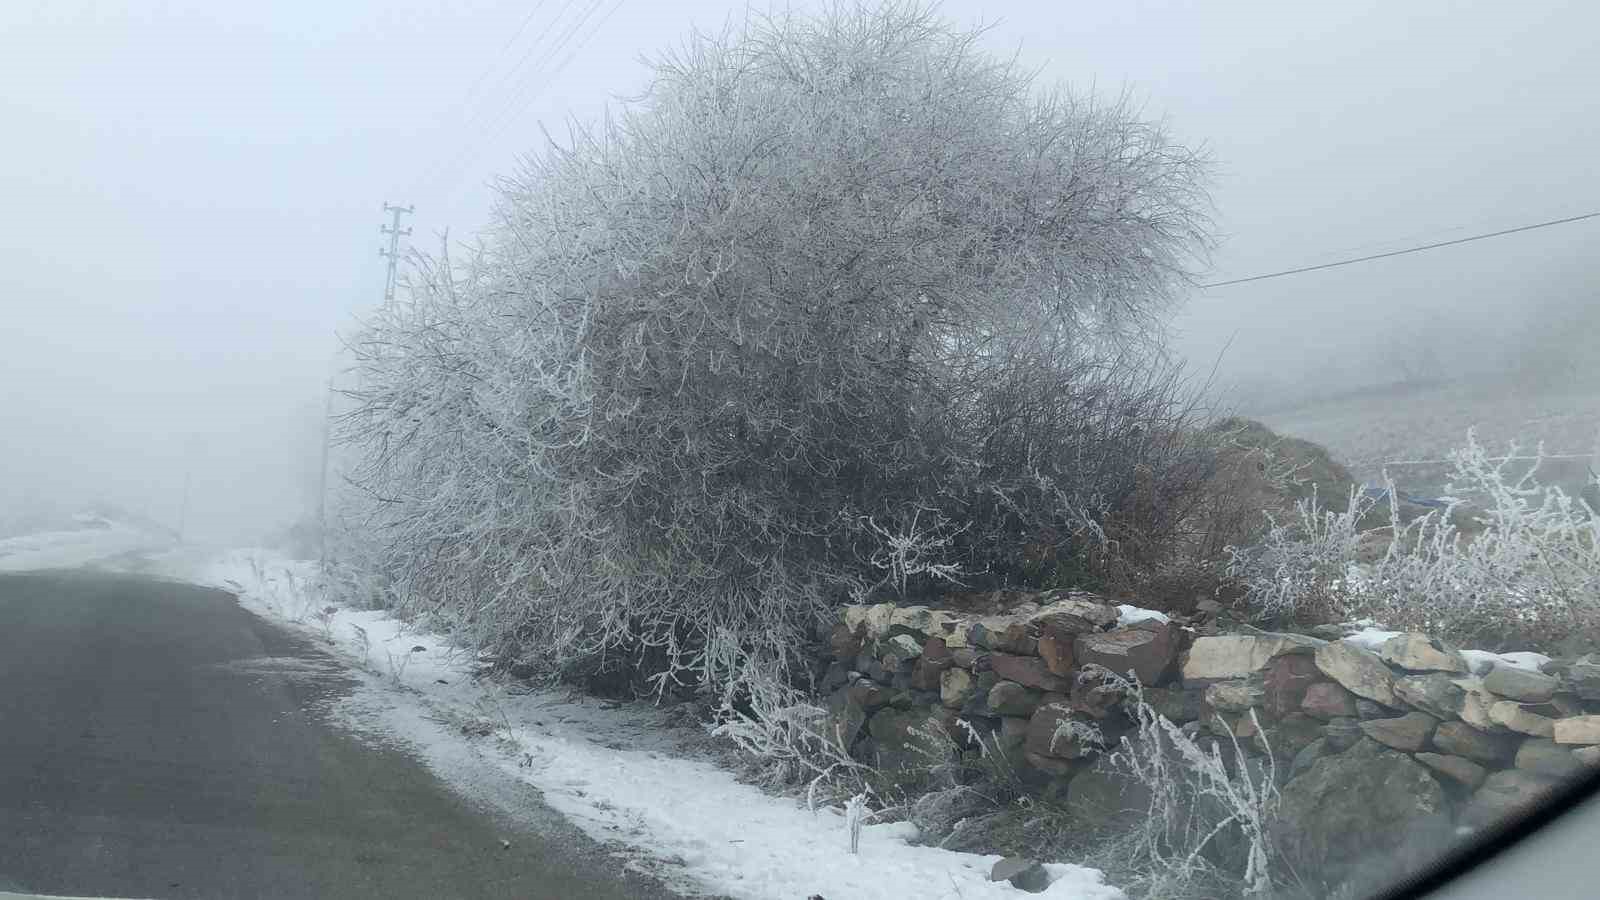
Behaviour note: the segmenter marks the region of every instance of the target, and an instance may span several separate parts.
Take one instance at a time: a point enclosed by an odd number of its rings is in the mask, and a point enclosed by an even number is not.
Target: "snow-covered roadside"
[[[462,733],[464,723],[494,739],[474,741],[482,756],[506,774],[539,788],[546,802],[596,840],[631,847],[630,861],[685,891],[777,900],[813,896],[836,900],[919,897],[955,900],[1014,900],[1027,894],[987,876],[998,858],[912,845],[916,829],[907,823],[865,825],[857,854],[849,854],[849,831],[842,809],[808,810],[801,804],[740,783],[726,770],[670,752],[676,744],[659,710],[640,704],[617,706],[551,692],[512,695],[497,685],[474,683],[471,653],[452,652],[443,637],[415,630],[381,612],[324,607],[305,588],[314,567],[264,550],[235,550],[204,560],[159,559],[168,575],[237,592],[244,607],[330,641],[341,655],[369,672],[368,689],[386,692],[384,704],[355,703],[346,714],[361,717],[360,727],[371,727],[375,710],[387,732],[420,748],[473,741]],[[1121,891],[1104,883],[1098,869],[1051,863],[1052,885],[1039,896],[1059,900],[1125,900]]]
[[[172,539],[137,527],[97,517],[79,516],[80,529],[53,531],[0,539],[0,572],[17,572],[33,570],[77,567],[132,552],[153,550],[171,545]]]

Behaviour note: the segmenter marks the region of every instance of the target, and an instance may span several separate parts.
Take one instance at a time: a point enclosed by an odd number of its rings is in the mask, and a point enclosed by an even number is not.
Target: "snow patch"
[[[1343,641],[1368,650],[1376,651],[1387,641],[1402,634],[1401,632],[1386,630],[1368,625],[1359,630],[1344,637]]]
[[[1125,604],[1117,606],[1119,613],[1118,625],[1124,627],[1146,621],[1155,621],[1165,624],[1170,622],[1170,616],[1161,612]]]
[[[16,572],[47,569],[72,568],[132,552],[156,549],[170,545],[170,539],[143,529],[88,514],[79,514],[72,519],[85,527],[80,529],[43,532],[0,540],[0,572]]]
[[[848,821],[842,807],[807,809],[795,799],[775,797],[737,781],[727,770],[671,752],[680,739],[666,723],[667,711],[643,704],[609,704],[555,690],[512,695],[501,686],[475,683],[471,673],[477,654],[451,646],[445,637],[412,628],[383,612],[326,607],[310,591],[315,565],[261,550],[240,550],[182,567],[186,579],[235,591],[245,607],[331,641],[340,655],[375,674],[369,681],[404,688],[352,708],[365,728],[376,715],[388,732],[422,749],[424,758],[460,757],[461,728],[443,726],[440,721],[476,721],[496,739],[481,756],[503,774],[538,787],[545,801],[595,840],[632,847],[632,864],[687,889],[756,900],[811,896],[888,900],[914,895],[929,900],[1016,900],[1017,889],[987,877],[1000,856],[963,853],[914,844],[918,831],[910,822],[866,824],[861,830],[858,854],[850,854]],[[1127,900],[1122,891],[1104,883],[1100,870],[1069,864],[1046,864],[1052,885],[1038,896],[1055,900]],[[1157,619],[1162,614],[1124,607]]]

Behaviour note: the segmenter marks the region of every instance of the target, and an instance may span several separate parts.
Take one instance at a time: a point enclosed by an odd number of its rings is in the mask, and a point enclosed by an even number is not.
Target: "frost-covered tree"
[[[1204,159],[1127,104],[1036,88],[1027,72],[978,48],[979,33],[954,30],[921,5],[894,3],[767,19],[718,35],[699,34],[652,62],[648,89],[613,116],[533,155],[499,185],[495,219],[467,266],[427,260],[403,300],[381,312],[355,343],[360,381],[344,435],[363,455],[355,473],[366,572],[380,572],[385,602],[447,616],[504,649],[562,672],[640,664],[662,690],[676,682],[729,687],[755,674],[780,675],[831,604],[874,591],[1006,574],[1024,544],[1063,550],[1104,533],[1107,520],[1161,468],[1189,462],[1171,376],[1149,353],[1209,239]]]

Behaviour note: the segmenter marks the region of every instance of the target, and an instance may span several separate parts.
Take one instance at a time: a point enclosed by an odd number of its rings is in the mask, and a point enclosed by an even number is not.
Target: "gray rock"
[[[1323,737],[1324,723],[1302,713],[1293,713],[1278,720],[1262,720],[1262,730],[1250,736],[1251,744],[1255,749],[1263,753],[1271,752],[1277,759],[1290,760],[1307,746]]]
[[[1571,778],[1586,774],[1586,768],[1572,752],[1572,748],[1544,738],[1527,738],[1517,752],[1514,762],[1517,769],[1563,778]]]
[[[1575,660],[1565,667],[1562,677],[1568,688],[1580,698],[1589,701],[1600,701],[1600,661],[1590,655]]]
[[[1198,720],[1202,714],[1202,691],[1194,688],[1173,687],[1169,688],[1157,688],[1146,687],[1143,692],[1145,703],[1158,714],[1175,723],[1181,724]]]
[[[1265,686],[1259,678],[1248,678],[1217,682],[1210,685],[1204,690],[1204,699],[1207,704],[1219,711],[1231,713],[1241,713],[1252,708],[1261,706],[1266,696]]]
[[[868,720],[867,727],[876,748],[876,763],[880,768],[893,771],[926,768],[948,759],[955,749],[940,737],[942,720],[928,710],[905,710],[885,709],[876,713]]]
[[[1393,675],[1378,655],[1346,642],[1340,641],[1323,645],[1316,650],[1313,658],[1317,667],[1327,676],[1358,696],[1391,707],[1397,702],[1393,689]]]
[[[1392,717],[1401,711],[1365,698],[1357,698],[1356,703],[1356,714],[1358,718],[1365,720]]]
[[[1442,671],[1402,677],[1395,681],[1394,690],[1397,697],[1406,704],[1441,719],[1452,719],[1458,717],[1465,695],[1464,690],[1456,684],[1452,676]]]
[[[1560,685],[1557,679],[1548,675],[1496,662],[1491,669],[1482,679],[1483,688],[1496,695],[1521,702],[1540,703],[1550,700]]]
[[[990,711],[1000,716],[1021,717],[1030,717],[1040,704],[1041,692],[1014,682],[1001,680],[988,693],[987,705]]]
[[[1143,783],[1128,775],[1095,767],[1075,775],[1067,787],[1067,808],[1075,820],[1092,824],[1096,828],[1110,828],[1127,827],[1145,819],[1149,815],[1150,791]]]
[[[943,671],[940,676],[940,687],[941,701],[946,707],[958,709],[963,707],[976,693],[976,680],[974,675],[965,669],[953,667]]]
[[[1354,718],[1342,717],[1330,720],[1323,726],[1323,738],[1331,753],[1339,753],[1349,749],[1366,737],[1360,726],[1360,721]]]
[[[1403,842],[1415,820],[1442,812],[1445,807],[1444,791],[1426,768],[1405,755],[1387,749],[1372,741],[1363,741],[1343,753],[1321,758],[1282,788],[1275,831],[1294,859],[1309,863],[1314,869],[1347,867],[1375,854],[1384,853]]]
[[[1141,628],[1124,628],[1101,633],[1079,635],[1074,642],[1074,655],[1079,666],[1098,664],[1123,677],[1127,677],[1131,671],[1141,684],[1157,685],[1165,681],[1175,662],[1179,649],[1178,633],[1175,627],[1166,626],[1156,630]]]
[[[1467,665],[1457,649],[1429,636],[1418,633],[1405,633],[1389,639],[1380,646],[1377,654],[1389,664],[1412,671],[1432,671],[1450,673],[1466,673]]]
[[[1325,738],[1319,738],[1306,745],[1295,755],[1290,768],[1290,779],[1297,777],[1310,769],[1314,762],[1332,753]]]
[[[1241,678],[1263,671],[1274,657],[1285,653],[1310,651],[1321,644],[1317,639],[1295,635],[1263,634],[1259,635],[1222,635],[1196,638],[1182,660],[1181,675],[1186,683],[1198,684]]]
[[[1526,812],[1546,800],[1562,786],[1563,778],[1517,769],[1508,769],[1490,774],[1461,812],[1460,821],[1468,827],[1483,828],[1504,824],[1508,819]]]
[[[1026,686],[1048,691],[1066,692],[1071,689],[1069,680],[1051,672],[1044,661],[1038,657],[995,653],[989,657],[990,666],[1001,678],[1013,681]]]
[[[1573,745],[1591,745],[1600,744],[1600,715],[1580,715],[1556,720],[1553,726],[1553,738],[1557,743]]]
[[[1335,682],[1326,681],[1310,685],[1307,689],[1301,705],[1302,711],[1314,717],[1326,720],[1343,717],[1357,717],[1357,697]]]
[[[1007,857],[996,862],[992,868],[990,878],[992,882],[1007,881],[1014,887],[1032,893],[1040,893],[1048,889],[1051,882],[1048,873],[1038,861],[1020,857]]]
[[[1473,791],[1482,784],[1488,771],[1482,766],[1463,757],[1425,752],[1414,753],[1414,758],[1420,763]]]
[[[1497,766],[1505,765],[1513,759],[1520,742],[1519,738],[1509,735],[1486,732],[1462,722],[1443,722],[1436,728],[1432,737],[1432,745],[1442,753],[1464,757],[1482,764]]]
[[[1504,700],[1494,703],[1489,710],[1489,719],[1497,726],[1526,735],[1553,738],[1555,720],[1532,712],[1515,701]]]
[[[1422,712],[1413,712],[1399,717],[1362,721],[1360,726],[1367,736],[1381,744],[1401,751],[1414,752],[1426,747],[1439,722],[1434,717]]]
[[[907,634],[898,634],[878,642],[880,658],[885,668],[894,671],[915,660],[922,655],[924,643]]]

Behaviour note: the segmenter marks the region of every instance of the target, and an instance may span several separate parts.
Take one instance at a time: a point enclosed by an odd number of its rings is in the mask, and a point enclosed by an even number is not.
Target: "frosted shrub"
[[[1373,508],[1373,500],[1352,487],[1346,509],[1342,513],[1322,508],[1316,493],[1295,503],[1295,520],[1283,524],[1267,513],[1269,526],[1260,543],[1250,548],[1228,547],[1228,575],[1245,586],[1246,598],[1252,612],[1264,620],[1291,620],[1330,615],[1344,615],[1348,585],[1355,570],[1361,533],[1360,522]]]
[[[1412,628],[1483,646],[1532,641],[1543,645],[1573,631],[1600,627],[1600,514],[1585,502],[1537,481],[1538,462],[1514,477],[1505,459],[1492,459],[1470,430],[1463,448],[1452,453],[1451,493],[1472,498],[1473,524],[1464,534],[1458,524],[1461,501],[1403,523],[1393,501],[1386,553],[1368,566],[1358,562],[1355,507],[1349,516],[1317,515],[1314,504],[1304,507],[1298,528],[1273,526],[1260,546],[1249,550],[1231,549],[1230,574],[1242,584],[1252,608],[1263,618],[1293,618],[1314,610],[1320,617],[1342,619],[1370,617],[1392,627]],[[1505,456],[1517,456],[1515,445]]]
[[[1278,804],[1275,763],[1269,751],[1258,762],[1248,757],[1232,735],[1226,757],[1221,745],[1203,746],[1145,703],[1141,685],[1122,681],[1137,727],[1100,765],[1137,783],[1148,798],[1145,814],[1128,833],[1112,840],[1112,851],[1129,874],[1120,883],[1146,897],[1191,896],[1197,883],[1225,881],[1239,884],[1249,896],[1264,896],[1273,889],[1273,866],[1277,864],[1269,829]]]
[[[683,688],[730,692],[726,710],[746,709],[774,685],[799,684],[801,651],[840,601],[1004,574],[1024,544],[1064,552],[1107,537],[1105,526],[1139,489],[1138,471],[1162,474],[1192,465],[1178,381],[1150,350],[1207,241],[1205,162],[1126,105],[1036,90],[1025,73],[974,48],[977,35],[950,30],[924,7],[894,3],[757,21],[742,32],[699,36],[653,62],[650,86],[617,115],[535,155],[500,185],[494,224],[470,254],[419,260],[405,292],[351,341],[357,380],[340,433],[354,455],[346,532],[354,545],[334,561],[343,583],[411,613],[432,615],[502,654],[560,676],[636,675],[658,694]]]

